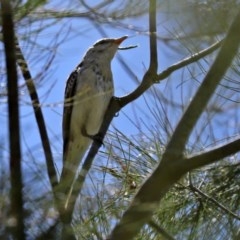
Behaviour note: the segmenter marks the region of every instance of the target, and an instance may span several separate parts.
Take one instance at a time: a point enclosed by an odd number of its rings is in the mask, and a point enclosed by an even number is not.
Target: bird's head
[[[126,36],[124,36],[120,38],[105,38],[98,41],[89,49],[88,50],[84,58],[84,60],[91,61],[99,59],[100,60],[104,62],[104,61],[108,61],[110,62],[113,58],[115,54],[118,49],[119,45],[128,37]]]

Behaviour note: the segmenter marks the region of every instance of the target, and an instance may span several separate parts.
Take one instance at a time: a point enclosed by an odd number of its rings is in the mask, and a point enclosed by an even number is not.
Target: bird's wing
[[[65,92],[63,116],[62,128],[63,134],[63,156],[67,155],[66,154],[67,149],[69,140],[70,127],[72,111],[73,106],[74,102],[74,98],[76,90],[78,74],[78,69],[75,69],[70,75],[66,83]]]

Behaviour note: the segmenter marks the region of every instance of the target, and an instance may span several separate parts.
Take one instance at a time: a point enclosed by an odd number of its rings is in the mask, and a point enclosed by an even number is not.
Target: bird
[[[75,181],[77,170],[86,152],[92,141],[94,136],[96,136],[103,121],[103,118],[114,92],[114,86],[111,68],[111,62],[120,45],[128,36],[124,36],[119,38],[107,38],[101,39],[88,49],[81,61],[70,75],[66,83],[64,101],[62,128],[63,136],[63,167],[60,179],[60,182],[64,182],[63,189],[63,193],[68,195],[72,185]]]

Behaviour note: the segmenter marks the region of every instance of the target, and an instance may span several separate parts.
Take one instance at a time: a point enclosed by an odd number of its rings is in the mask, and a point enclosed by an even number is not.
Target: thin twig
[[[218,41],[207,48],[186,58],[175,64],[174,64],[162,72],[158,74],[158,81],[160,81],[167,78],[171,74],[175,71],[195,62],[210,54],[216,50],[222,45],[223,41],[224,40],[219,40],[221,41]]]
[[[10,193],[11,209],[11,216],[9,216],[9,220],[11,218],[14,223],[12,227],[13,234],[12,238],[24,240],[25,238],[24,218],[22,189],[23,189],[21,166],[20,128],[19,119],[19,113],[18,90],[18,81],[16,65],[16,59],[14,43],[14,27],[12,10],[10,2],[7,0],[1,0],[2,29],[3,35],[3,39],[5,51],[6,62],[7,78],[8,100],[9,133],[10,163],[9,161],[10,169],[10,175],[11,189]]]
[[[159,225],[153,220],[150,220],[148,223],[148,225],[155,229],[159,233],[163,236],[165,240],[175,240],[175,238],[170,235],[166,230]]]
[[[239,216],[230,210],[228,209],[223,205],[212,197],[211,197],[203,192],[199,189],[192,185],[189,186],[191,190],[199,194],[199,195],[212,202],[219,208],[234,218],[240,221],[240,216]]]
[[[170,76],[172,73],[184,67],[197,61],[210,54],[216,50],[220,47],[223,41],[224,40],[222,40],[213,44],[207,48],[186,58],[175,64],[174,64],[160,73],[155,76],[153,76],[145,75],[141,83],[133,92],[128,95],[121,98],[120,97],[121,105],[122,107],[135,100],[139,97],[153,85],[153,84],[163,80]]]

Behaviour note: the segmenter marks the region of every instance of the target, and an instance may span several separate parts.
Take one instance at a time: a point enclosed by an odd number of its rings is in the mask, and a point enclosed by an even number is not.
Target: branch
[[[10,192],[11,210],[11,219],[15,224],[11,226],[13,233],[12,238],[17,239],[25,239],[25,235],[23,203],[22,189],[23,189],[21,166],[21,158],[20,135],[19,113],[18,90],[18,81],[16,65],[16,58],[14,44],[14,27],[12,11],[10,2],[7,0],[1,0],[1,7],[2,25],[3,39],[5,51],[6,62],[7,78],[8,100],[9,133],[10,163],[10,176],[11,188]]]
[[[213,198],[209,196],[203,192],[199,189],[192,185],[190,185],[189,188],[193,191],[197,193],[201,196],[212,202],[219,208],[223,211],[228,214],[234,218],[238,220],[240,220],[240,216],[236,215],[235,213],[228,209],[223,205]]]
[[[97,14],[97,13],[100,9],[105,7],[107,5],[113,1],[111,0],[107,0],[96,5],[92,7],[89,6],[85,3],[86,2],[81,0],[81,4],[87,9],[87,11],[81,12],[73,10],[69,11],[60,11],[44,9],[44,11],[40,10],[33,12],[33,16],[37,17],[41,20],[42,19],[50,19],[55,18],[53,19],[60,18],[86,18],[91,19],[93,18],[92,14]]]
[[[57,177],[54,165],[54,162],[48,135],[42,111],[40,106],[41,106],[36,88],[34,84],[34,82],[26,60],[21,50],[17,37],[15,39],[15,47],[17,54],[17,62],[21,70],[23,77],[25,80],[32,103],[33,108],[41,139],[46,161],[47,168],[48,174],[53,191],[54,189],[57,184]]]
[[[176,239],[172,237],[165,229],[160,226],[155,222],[152,220],[150,220],[148,224],[150,226],[159,232],[163,237],[163,239],[168,240],[174,240]]]
[[[178,159],[182,154],[184,150],[186,143],[193,128],[203,111],[205,107],[230,65],[238,50],[240,43],[240,35],[238,34],[240,21],[240,12],[236,17],[228,32],[227,36],[224,41],[220,50],[213,64],[202,83],[190,104],[189,105],[177,126],[169,143],[167,147],[165,157],[163,157],[163,161],[172,161],[169,159]]]
[[[141,83],[133,92],[128,95],[121,98],[120,97],[121,105],[122,107],[135,100],[139,97],[146,91],[155,83],[163,80],[170,76],[172,73],[184,67],[197,61],[210,54],[219,48],[222,44],[223,40],[222,40],[213,44],[207,48],[197,53],[196,53],[191,56],[186,58],[175,64],[174,64],[165,70],[158,74],[153,76],[149,75],[146,74],[143,79]]]
[[[223,159],[224,158],[234,154],[240,151],[240,138],[238,138],[224,145],[215,147],[208,151],[202,152],[199,153],[189,157],[182,159],[181,164],[178,165],[182,166],[182,171],[183,171],[187,172],[193,169],[201,167],[205,165],[210,164]]]
[[[42,233],[34,238],[36,239],[34,240],[39,240],[54,239],[56,238],[56,233],[60,230],[58,229],[59,227],[59,219],[60,218],[56,219],[54,223],[49,226],[47,230],[46,230]]]
[[[156,0],[152,0],[150,1],[149,12],[149,20],[150,38],[150,65],[148,71],[152,73],[157,73],[158,68],[158,64],[157,47],[157,38],[156,31],[157,33],[156,22]]]
[[[159,74],[158,75],[158,81],[165,79],[171,74],[175,71],[184,67],[197,61],[210,54],[216,50],[222,45],[223,41],[224,40],[219,40],[221,41],[218,41],[207,48],[186,58],[175,64],[171,66]]]
[[[118,240],[123,238],[128,239],[132,239],[139,231],[145,223],[149,221],[156,208],[159,207],[159,202],[165,194],[170,188],[186,171],[183,167],[179,169],[177,163],[181,162],[182,157],[185,145],[192,130],[201,113],[232,61],[237,52],[240,42],[239,26],[240,24],[240,12],[239,12],[229,30],[218,55],[214,63],[207,74],[203,82],[186,111],[179,123],[163,155],[160,163],[153,173],[145,182],[139,190],[130,206],[121,219],[118,225],[114,228],[110,239]]]

